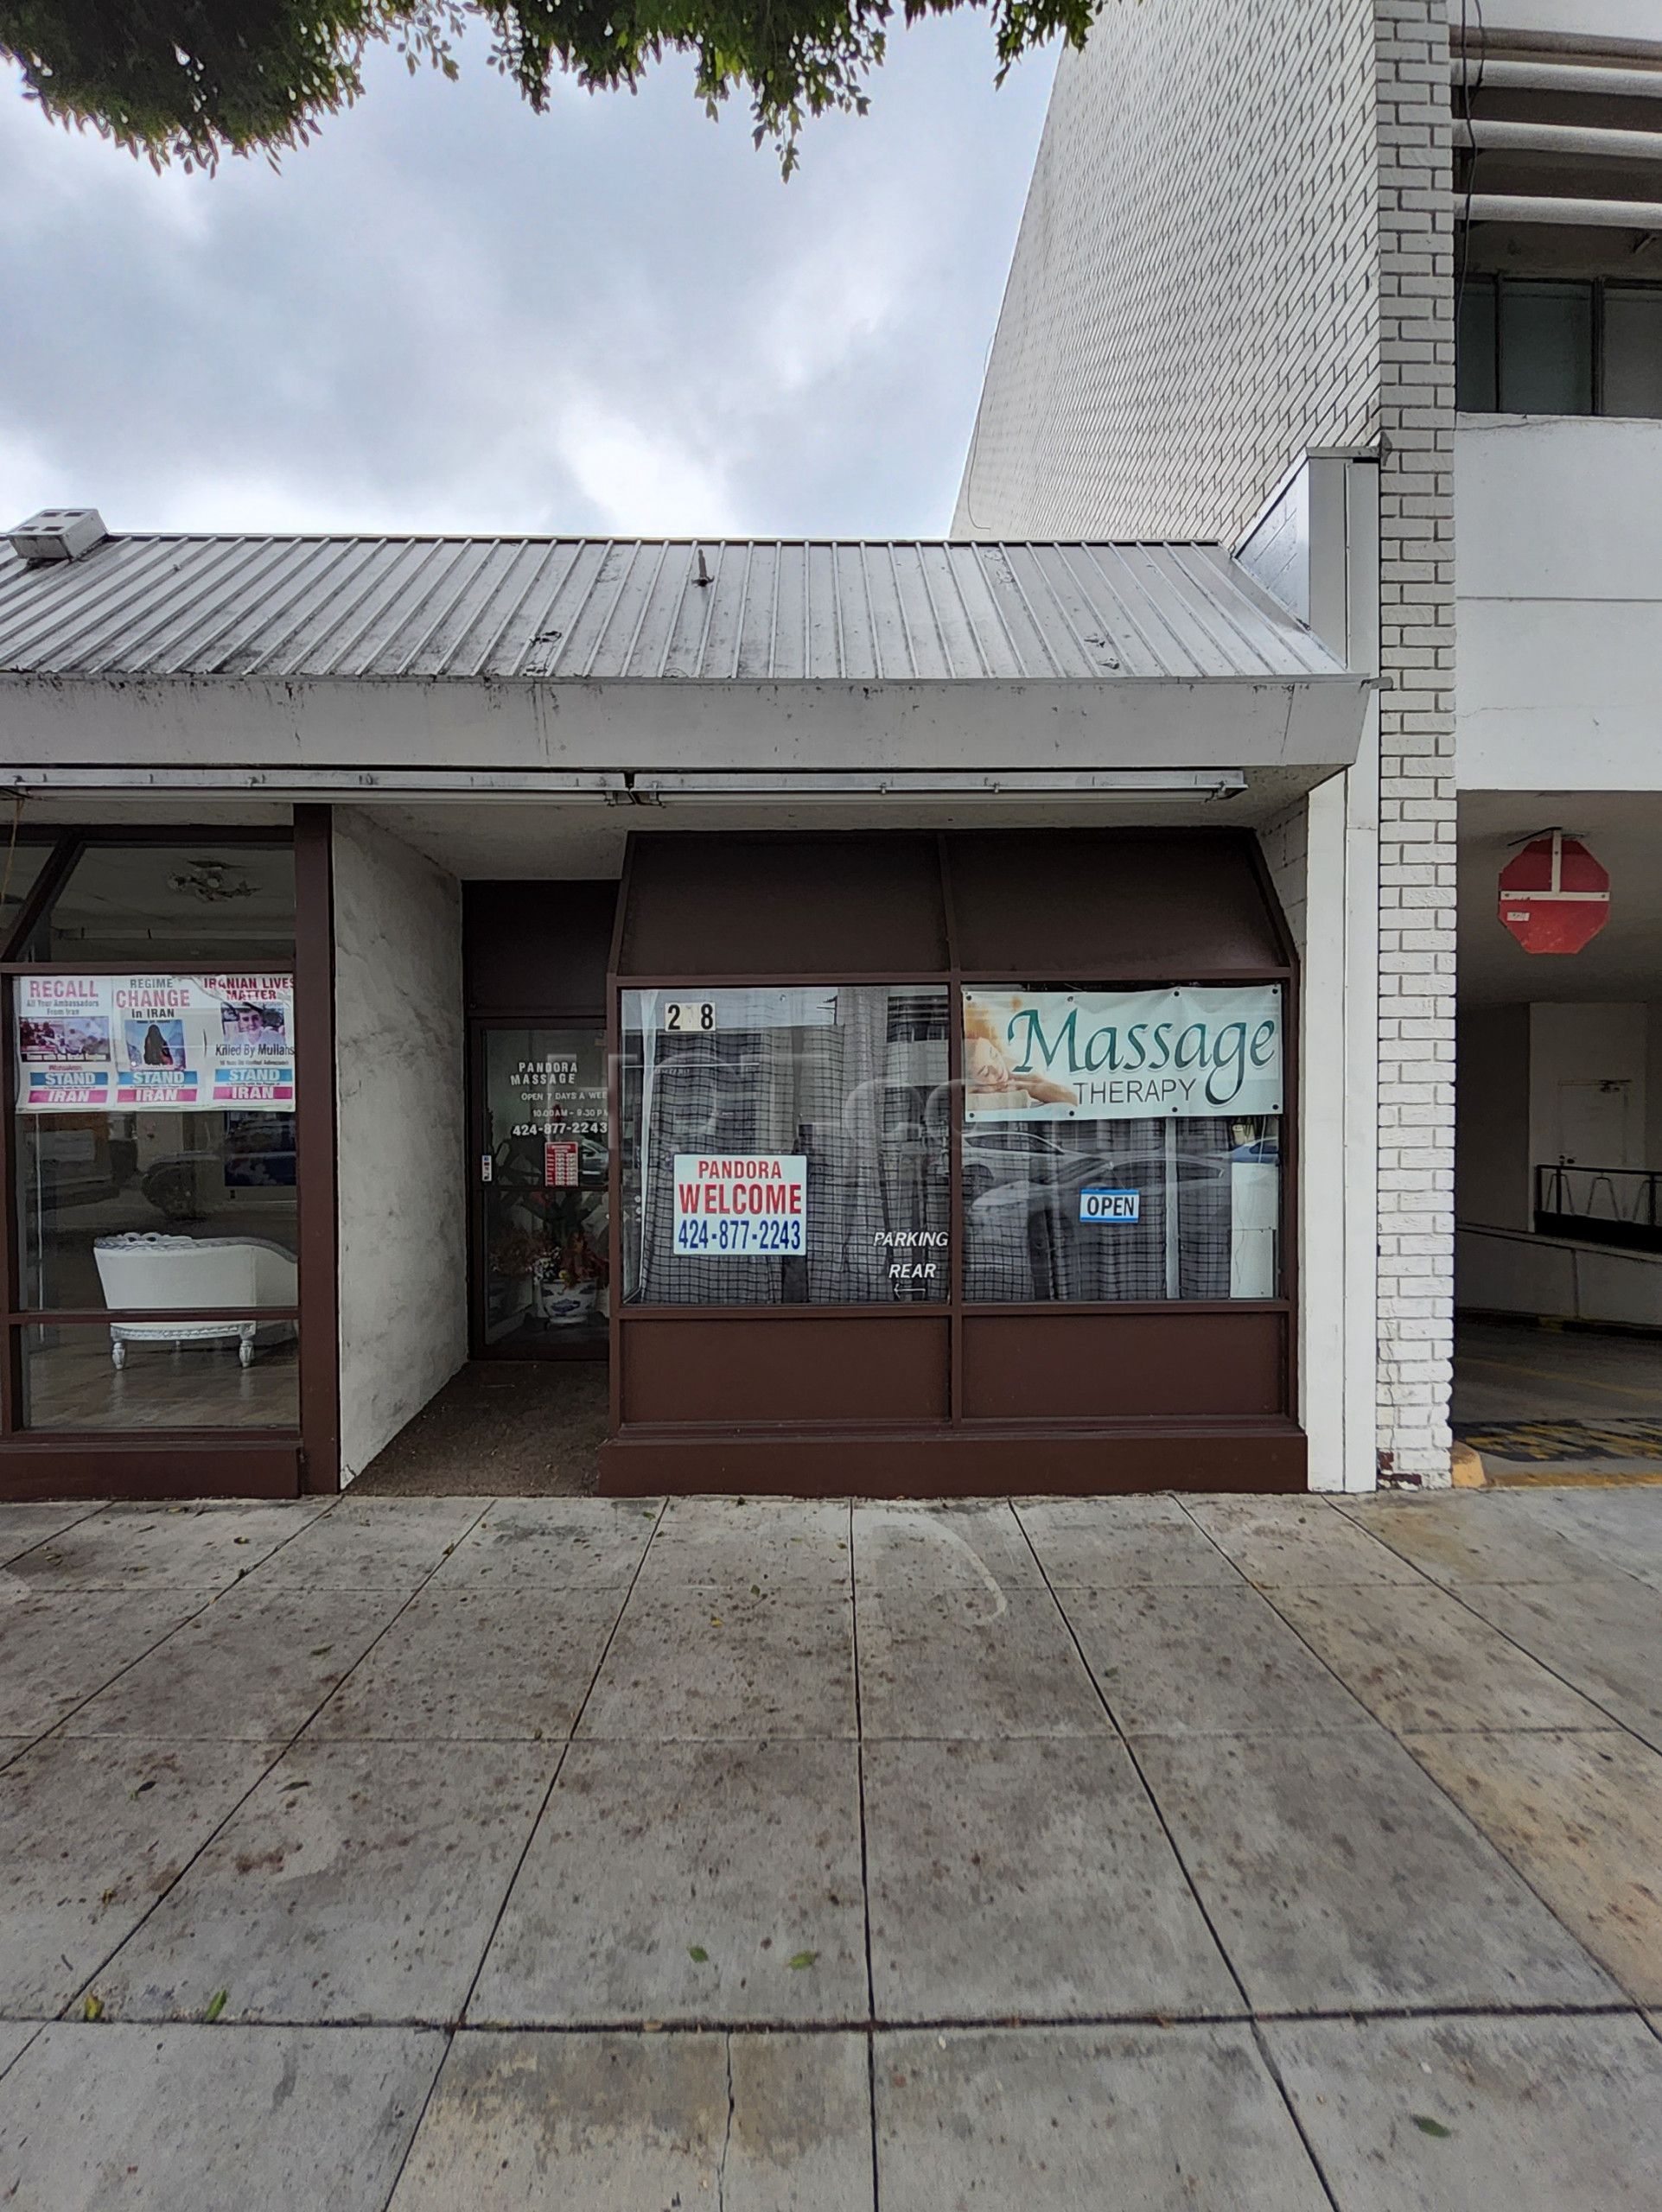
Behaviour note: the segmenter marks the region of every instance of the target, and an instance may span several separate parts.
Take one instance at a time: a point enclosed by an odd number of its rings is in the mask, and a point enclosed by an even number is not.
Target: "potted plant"
[[[607,1274],[607,1262],[594,1246],[580,1222],[569,1229],[553,1249],[546,1251],[532,1266],[534,1306],[540,1318],[551,1326],[573,1326],[594,1317]]]

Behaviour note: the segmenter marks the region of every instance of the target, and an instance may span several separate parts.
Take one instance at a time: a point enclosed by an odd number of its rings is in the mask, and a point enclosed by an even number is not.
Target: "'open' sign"
[[[1079,1219],[1083,1224],[1137,1224],[1140,1219],[1140,1191],[1086,1187],[1080,1192]]]

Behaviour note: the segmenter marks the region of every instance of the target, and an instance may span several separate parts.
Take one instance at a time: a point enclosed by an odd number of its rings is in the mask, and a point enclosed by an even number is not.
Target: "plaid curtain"
[[[860,987],[837,990],[835,1023],[680,1034],[637,1027],[626,1033],[622,1091],[626,1215],[640,1205],[626,1295],[642,1303],[684,1305],[848,1304],[946,1298],[949,1288],[946,995],[942,989]],[[806,1253],[783,1258],[678,1255],[673,1247],[673,1159],[677,1154],[803,1154],[808,1161],[808,1231]]]

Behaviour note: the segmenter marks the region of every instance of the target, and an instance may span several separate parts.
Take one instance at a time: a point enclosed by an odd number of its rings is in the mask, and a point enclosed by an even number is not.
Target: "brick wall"
[[[1448,1396],[1452,1338],[1455,829],[1454,769],[1453,269],[1448,17],[1443,0],[1376,0],[1380,356],[1381,671],[1391,682],[1380,703],[1379,1426],[1382,1468],[1406,1479],[1447,1480],[1449,1465]]]
[[[1111,0],[1083,55],[1064,55],[1024,217],[954,524],[965,536],[1239,536],[1290,465],[1311,447],[1377,446],[1381,490],[1381,731],[1379,1448],[1382,1470],[1410,1481],[1447,1479],[1452,1258],[1454,876],[1452,436],[1453,354],[1447,0]],[[1298,884],[1296,832],[1284,818],[1263,830],[1279,884]]]

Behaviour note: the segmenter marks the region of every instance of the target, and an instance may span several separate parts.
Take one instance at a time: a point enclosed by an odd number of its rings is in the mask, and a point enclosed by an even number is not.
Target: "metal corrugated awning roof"
[[[484,681],[506,684],[683,682],[839,683],[1158,680],[1277,683],[1347,675],[1346,669],[1217,546],[1201,543],[621,540],[618,539],[113,535],[73,562],[33,566],[0,551],[0,676],[98,680]]]

